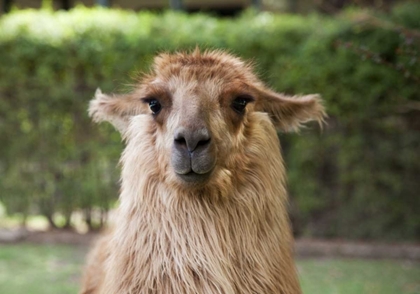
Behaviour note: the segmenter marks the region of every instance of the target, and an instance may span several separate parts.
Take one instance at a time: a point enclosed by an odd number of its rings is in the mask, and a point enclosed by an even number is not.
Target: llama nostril
[[[205,139],[198,142],[196,148],[199,146],[204,146],[208,144],[209,144],[211,139],[209,138],[207,139]]]
[[[178,129],[177,129],[174,135],[174,142],[176,146],[181,147],[185,147],[187,146],[187,142],[185,138],[186,134],[186,129],[184,128],[180,128]]]
[[[174,136],[174,145],[178,148],[186,148],[191,154],[197,147],[204,147],[210,143],[211,139],[209,132],[207,128],[193,129],[189,129],[181,127],[181,128],[177,129]]]
[[[185,138],[181,137],[180,138],[176,138],[174,139],[175,143],[176,144],[181,146],[185,146],[187,145],[186,142]]]

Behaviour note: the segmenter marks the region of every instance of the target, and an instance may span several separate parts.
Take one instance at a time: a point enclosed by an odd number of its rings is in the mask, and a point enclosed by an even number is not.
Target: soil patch
[[[367,242],[359,242],[343,240],[297,239],[295,243],[295,253],[298,258],[321,257],[329,258],[338,257],[373,259],[403,259],[420,262],[420,244],[410,243],[389,243]],[[30,231],[24,230],[0,230],[0,243],[12,243],[23,242],[41,244],[65,244],[85,246],[89,246],[99,237],[99,233],[93,232],[82,234],[69,230]]]
[[[344,257],[370,259],[405,259],[420,262],[420,244],[406,243],[390,243],[368,242],[359,242],[344,240],[329,240],[307,239],[298,239],[295,243],[295,252],[298,257]]]

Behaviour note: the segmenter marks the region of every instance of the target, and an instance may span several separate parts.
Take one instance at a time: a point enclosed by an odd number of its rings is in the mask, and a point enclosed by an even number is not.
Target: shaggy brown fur
[[[201,53],[196,49],[193,53],[162,54],[155,58],[151,74],[142,77],[131,94],[108,96],[98,91],[90,106],[90,114],[95,121],[109,121],[120,130],[127,143],[122,159],[122,185],[117,219],[114,229],[97,244],[89,259],[81,293],[107,293],[112,294],[135,293],[224,293],[301,293],[292,255],[293,240],[286,210],[285,172],[276,130],[294,131],[304,122],[311,120],[321,121],[325,113],[317,95],[290,97],[270,91],[253,74],[249,65],[230,55],[219,51]],[[197,125],[205,125],[211,134],[209,151],[205,154],[214,161],[214,166],[208,179],[201,183],[187,183],[179,178],[170,160],[173,155],[174,133],[179,126],[193,128]],[[237,97],[246,97],[247,106],[242,114],[231,107]],[[148,104],[152,98],[158,100],[163,107],[158,114],[152,114]]]

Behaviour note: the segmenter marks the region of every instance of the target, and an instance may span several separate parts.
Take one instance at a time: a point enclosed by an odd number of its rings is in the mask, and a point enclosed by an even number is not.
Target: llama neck
[[[151,289],[158,284],[165,289],[164,293],[283,293],[284,288],[291,285],[283,285],[278,281],[283,277],[287,281],[293,280],[294,268],[291,257],[290,231],[287,217],[278,213],[284,209],[282,200],[275,194],[284,188],[280,185],[272,191],[273,195],[267,195],[267,191],[236,191],[229,197],[221,199],[207,195],[175,195],[157,184],[155,194],[148,198],[150,203],[121,202],[120,217],[116,230],[115,246],[119,252],[114,258],[120,265],[120,281],[136,279],[139,285],[148,285]],[[263,196],[269,200],[262,204],[261,200],[250,203],[253,199]],[[282,272],[285,268],[290,272]],[[130,281],[125,285],[133,285]],[[285,262],[290,265],[284,267]]]

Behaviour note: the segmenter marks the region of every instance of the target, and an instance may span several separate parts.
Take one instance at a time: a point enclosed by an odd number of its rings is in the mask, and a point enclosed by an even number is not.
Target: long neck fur
[[[102,293],[166,293],[170,294],[193,293],[301,293],[292,258],[292,240],[288,218],[286,214],[286,199],[284,169],[276,133],[268,119],[263,114],[256,114],[252,130],[252,142],[248,142],[248,147],[229,158],[237,165],[237,169],[220,169],[213,185],[205,189],[190,191],[165,183],[165,175],[159,173],[160,156],[166,156],[152,148],[158,144],[147,131],[147,120],[139,115],[144,132],[136,131],[136,137],[129,140],[122,159],[122,189],[120,200],[119,216],[110,245],[109,258]],[[132,157],[139,148],[143,153]]]

